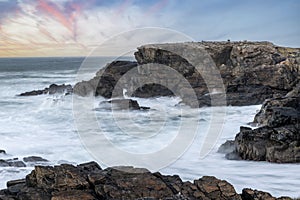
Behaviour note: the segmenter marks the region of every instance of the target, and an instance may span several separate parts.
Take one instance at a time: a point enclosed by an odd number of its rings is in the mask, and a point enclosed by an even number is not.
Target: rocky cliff
[[[127,167],[122,167],[102,169],[97,163],[92,162],[76,166],[66,164],[58,166],[36,166],[34,170],[22,180],[9,181],[6,189],[0,191],[0,200],[101,200],[119,200],[123,199],[138,200],[154,200],[163,199],[167,200],[177,199],[186,200],[190,199],[215,200],[249,200],[262,199],[277,200],[268,193],[250,189],[244,189],[242,194],[238,194],[229,182],[209,176],[205,176],[192,182],[183,182],[179,176],[166,176],[159,173],[152,173],[146,169]],[[281,196],[280,200],[291,200],[291,198]]]
[[[296,85],[299,80],[300,74],[300,49],[292,48],[280,47],[268,42],[200,42],[196,43],[158,44],[140,46],[135,54],[136,62],[114,62],[108,65],[104,69],[100,70],[94,78],[89,81],[81,82],[75,85],[74,92],[80,95],[84,96],[88,93],[92,92],[96,95],[100,95],[110,98],[117,83],[126,73],[135,69],[138,77],[128,77],[122,80],[122,86],[126,87],[126,82],[134,82],[140,86],[136,88],[130,93],[134,96],[147,97],[173,95],[172,88],[181,87],[178,77],[167,71],[161,66],[166,66],[182,75],[195,92],[200,106],[210,105],[210,95],[204,95],[208,93],[207,85],[201,74],[196,70],[194,66],[185,59],[174,52],[180,51],[184,52],[187,45],[203,49],[210,56],[221,76],[224,84],[227,100],[227,104],[236,106],[257,104],[261,104],[265,99],[277,96],[282,96],[289,92]],[[157,68],[152,72],[157,80],[169,80],[163,84],[148,83],[144,84],[139,83],[137,79],[144,80],[150,74],[138,68],[143,65],[147,65],[148,68]],[[195,60],[203,58],[203,56],[191,53],[190,58]],[[121,96],[122,92],[116,92],[116,96]],[[205,68],[206,72],[211,69]],[[213,95],[221,95],[219,94],[210,94]],[[220,86],[215,85],[216,88]]]
[[[236,136],[234,142],[228,142],[219,149],[228,155],[225,156],[230,159],[237,159],[241,158],[247,160],[265,161],[281,163],[300,163],[300,88],[300,84],[297,84],[293,90],[286,95],[282,97],[267,99],[263,104],[260,110],[256,115],[253,122],[258,124],[258,128],[254,129],[246,127],[241,127],[239,132]],[[229,150],[228,152],[224,152],[224,148]]]

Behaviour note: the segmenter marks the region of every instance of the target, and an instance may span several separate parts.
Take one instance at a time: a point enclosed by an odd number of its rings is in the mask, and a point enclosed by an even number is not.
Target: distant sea
[[[16,95],[26,91],[42,89],[53,83],[60,84],[75,84],[75,78],[84,58],[0,58],[0,149],[6,150],[7,155],[0,154],[0,159],[21,158],[28,156],[40,156],[49,160],[51,165],[66,163],[77,164],[94,160],[81,142],[75,126],[72,110],[72,95],[45,95],[26,97],[20,97]],[[226,160],[223,154],[217,153],[218,146],[228,139],[233,139],[241,126],[247,126],[261,106],[227,107],[227,116],[222,132],[216,144],[212,150],[204,159],[200,159],[199,152],[202,137],[210,126],[218,125],[211,121],[211,108],[201,108],[201,116],[197,115],[191,108],[185,107],[183,112],[177,105],[181,100],[176,97],[164,97],[148,99],[134,98],[143,106],[151,106],[151,110],[147,112],[141,112],[131,111],[133,120],[139,125],[150,131],[158,126],[163,117],[167,120],[162,135],[143,145],[137,140],[133,140],[116,127],[111,118],[111,111],[107,109],[98,109],[97,107],[104,98],[96,97],[95,110],[97,117],[103,121],[102,127],[108,132],[110,140],[122,150],[134,152],[147,152],[162,148],[168,144],[168,140],[176,135],[176,127],[180,125],[180,117],[198,121],[200,126],[198,136],[192,145],[177,161],[162,169],[161,172],[165,174],[179,174],[183,180],[193,180],[205,175],[211,175],[228,181],[233,184],[237,192],[241,192],[242,188],[248,187],[269,192],[276,196],[283,196],[300,197],[300,164],[275,164],[264,162],[242,161],[234,161]],[[23,178],[32,170],[33,166],[23,168],[7,167],[0,167],[0,188],[5,188],[7,180]],[[157,119],[150,124],[149,119]],[[127,131],[135,128],[128,126]],[[91,79],[94,74],[89,74]]]

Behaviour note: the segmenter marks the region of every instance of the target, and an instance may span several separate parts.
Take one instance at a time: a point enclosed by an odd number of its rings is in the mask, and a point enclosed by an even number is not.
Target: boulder
[[[45,94],[49,94],[51,95],[56,94],[60,94],[67,95],[71,94],[73,90],[71,85],[67,85],[63,84],[59,85],[55,84],[51,84],[50,86],[41,90],[35,90],[27,92],[22,93],[17,96],[33,96]]]

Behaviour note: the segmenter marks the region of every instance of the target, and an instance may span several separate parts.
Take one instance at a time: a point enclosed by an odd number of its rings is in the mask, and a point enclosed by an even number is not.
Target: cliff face
[[[234,105],[239,106],[243,105],[260,104],[266,99],[274,96],[282,96],[292,89],[299,80],[300,70],[300,49],[295,49],[276,46],[268,42],[198,42],[200,43],[190,43],[205,49],[211,57],[220,73],[225,86],[228,105]],[[141,46],[135,54],[136,59],[139,64],[158,63],[169,66],[183,75],[188,81],[196,92],[200,105],[209,105],[210,101],[209,96],[202,96],[208,92],[205,83],[200,74],[196,72],[194,67],[183,58],[171,52],[162,49],[176,49],[185,48],[185,43],[179,43],[177,44],[158,44]],[[195,57],[200,56],[195,53]]]

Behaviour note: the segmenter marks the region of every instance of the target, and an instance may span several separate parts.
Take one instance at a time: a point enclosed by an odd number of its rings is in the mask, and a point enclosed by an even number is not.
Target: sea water
[[[269,192],[276,196],[283,196],[300,197],[300,164],[278,164],[263,162],[226,160],[223,154],[217,153],[218,147],[227,140],[233,139],[241,126],[246,126],[252,120],[256,113],[260,109],[260,105],[237,107],[226,107],[225,121],[220,124],[213,124],[211,108],[201,108],[200,112],[179,103],[181,99],[177,97],[165,97],[144,99],[134,98],[142,106],[148,106],[152,109],[145,111],[113,111],[99,103],[106,100],[104,98],[96,97],[93,111],[98,121],[99,126],[90,130],[92,134],[101,129],[111,143],[122,151],[147,154],[155,152],[165,148],[175,139],[183,120],[198,123],[199,127],[195,138],[178,159],[160,169],[162,174],[178,174],[184,180],[192,180],[197,179],[205,175],[209,175],[226,180],[233,184],[237,192],[241,192],[242,188],[248,187]],[[0,154],[0,159],[19,158],[30,156],[40,156],[49,160],[50,165],[65,163],[76,164],[96,160],[81,141],[73,115],[73,95],[46,95],[22,97],[16,95],[24,92],[44,88],[53,83],[60,84],[75,84],[78,70],[84,58],[0,58],[0,149],[6,150],[7,155]],[[8,167],[0,167],[0,188],[5,188],[8,180],[23,178],[32,170],[34,166],[22,167],[24,168]],[[220,134],[209,153],[204,158],[199,155],[203,139],[210,126],[223,126]],[[144,138],[136,139],[137,125],[143,133],[150,133]],[[186,128],[187,134],[192,130]],[[102,166],[108,164],[99,162]],[[116,115],[119,122],[116,122]],[[88,75],[92,78],[92,73]]]

